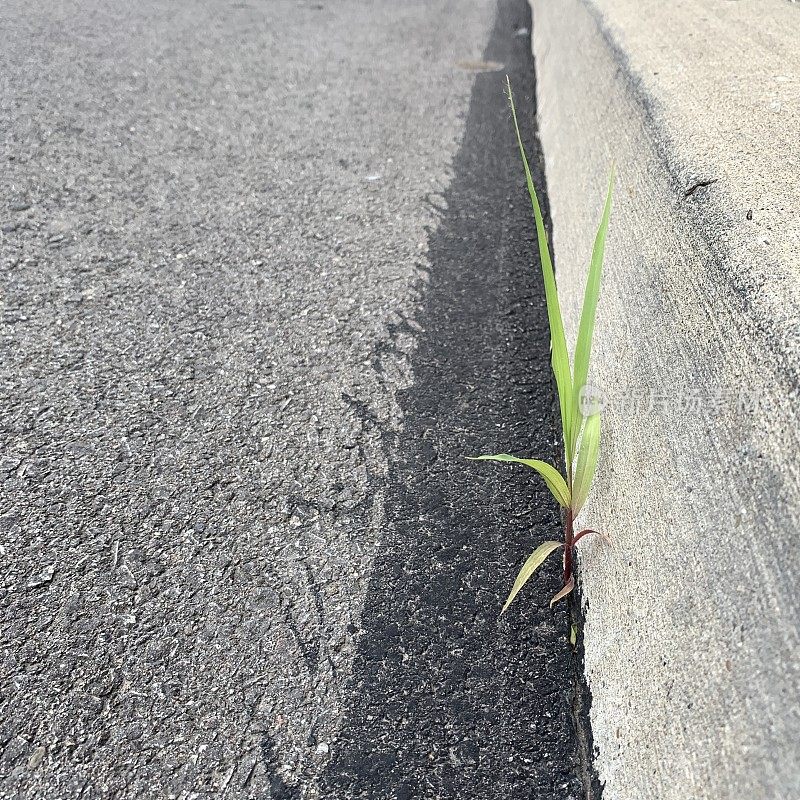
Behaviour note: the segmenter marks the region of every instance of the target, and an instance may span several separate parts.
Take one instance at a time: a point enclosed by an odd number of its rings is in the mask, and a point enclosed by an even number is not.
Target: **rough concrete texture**
[[[7,797],[192,796],[287,796],[293,785],[311,793],[340,714],[371,561],[383,531],[382,497],[370,481],[385,470],[385,453],[375,421],[397,431],[400,416],[394,393],[407,383],[413,329],[396,326],[413,311],[427,276],[427,237],[462,134],[475,72],[457,65],[479,62],[495,17],[494,1],[459,6],[456,26],[453,3],[270,2],[254,3],[71,2],[0,3],[0,240],[3,288],[2,379],[2,771],[0,794]]]
[[[592,381],[605,391],[604,438],[598,488],[582,516],[614,537],[613,550],[591,542],[582,552],[581,565],[586,618],[585,641],[596,763],[606,800],[687,800],[792,800],[800,795],[800,603],[798,382],[800,378],[800,225],[797,214],[800,60],[797,44],[800,8],[778,0],[659,2],[655,0],[533,0],[540,125],[553,218],[556,262],[569,336],[574,342],[585,272],[612,159],[619,172],[596,335]]]

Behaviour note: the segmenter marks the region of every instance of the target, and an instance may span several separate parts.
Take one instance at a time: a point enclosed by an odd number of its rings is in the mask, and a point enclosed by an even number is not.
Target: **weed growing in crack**
[[[585,416],[582,401],[587,379],[599,292],[606,236],[610,215],[614,173],[612,169],[604,210],[594,243],[584,297],[574,358],[574,369],[570,365],[554,274],[543,218],[520,133],[510,82],[507,77],[507,90],[518,144],[534,213],[540,258],[543,274],[551,341],[552,365],[558,394],[565,456],[566,477],[550,464],[539,460],[520,458],[506,454],[482,455],[471,459],[519,463],[531,468],[541,476],[563,510],[564,528],[564,541],[546,541],[534,550],[522,567],[501,612],[507,609],[525,583],[550,554],[563,547],[563,586],[550,602],[551,606],[569,594],[574,587],[573,560],[575,545],[586,535],[599,532],[593,529],[584,529],[575,534],[574,521],[586,501],[595,474],[600,444],[600,414],[598,410]]]

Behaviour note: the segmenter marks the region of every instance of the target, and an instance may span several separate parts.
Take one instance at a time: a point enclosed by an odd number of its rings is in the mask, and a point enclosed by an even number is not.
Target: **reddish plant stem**
[[[572,577],[572,561],[574,541],[573,513],[571,508],[566,508],[565,525],[564,577],[563,580],[565,587]]]

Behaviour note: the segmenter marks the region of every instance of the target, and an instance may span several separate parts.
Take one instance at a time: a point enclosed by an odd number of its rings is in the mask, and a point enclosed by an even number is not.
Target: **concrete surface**
[[[792,800],[800,795],[800,553],[797,524],[800,507],[798,388],[800,381],[800,223],[797,211],[800,62],[800,8],[778,0],[659,2],[652,0],[533,0],[534,40],[541,135],[552,208],[556,262],[570,340],[574,340],[585,273],[611,160],[617,161],[619,176],[600,305],[592,381],[605,391],[604,438],[598,488],[582,516],[615,538],[613,550],[589,543],[581,556],[587,677],[591,693],[595,764],[607,800],[711,800]]]
[[[0,795],[4,797],[273,797],[445,797],[481,786],[481,797],[560,799],[579,795],[580,760],[571,720],[571,671],[566,610],[545,607],[559,580],[556,563],[500,626],[495,613],[522,557],[557,524],[552,500],[525,472],[476,467],[457,458],[480,449],[554,450],[545,318],[530,238],[529,211],[501,86],[505,66],[529,101],[533,91],[527,6],[520,1],[471,3],[241,2],[15,2],[0,4],[0,245],[2,273],[2,403]]]

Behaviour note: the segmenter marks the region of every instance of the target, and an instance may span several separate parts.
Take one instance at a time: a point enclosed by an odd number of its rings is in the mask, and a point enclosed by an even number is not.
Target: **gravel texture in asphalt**
[[[533,254],[529,212],[502,90],[503,67],[532,111],[529,13],[523,0],[472,3],[428,2],[21,3],[0,6],[0,267],[2,271],[2,400],[0,797],[429,797],[578,798],[579,791],[568,687],[572,681],[565,610],[546,609],[559,580],[556,562],[500,623],[498,606],[527,550],[556,532],[557,513],[545,490],[520,471],[463,462],[462,453],[506,449],[556,455],[545,315]]]

